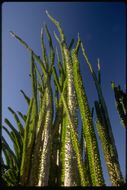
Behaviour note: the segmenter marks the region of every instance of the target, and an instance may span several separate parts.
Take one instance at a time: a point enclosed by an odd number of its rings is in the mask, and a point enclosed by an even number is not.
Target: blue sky
[[[14,119],[6,107],[11,106],[16,111],[20,111],[26,114],[27,106],[23,97],[19,91],[22,89],[30,96],[31,92],[31,85],[29,76],[30,70],[30,56],[26,49],[14,39],[10,36],[9,31],[13,31],[28,43],[38,55],[41,55],[40,34],[41,28],[45,22],[52,33],[52,37],[55,45],[57,45],[53,35],[53,31],[57,31],[55,27],[48,18],[45,13],[45,9],[58,20],[60,21],[65,33],[68,44],[73,37],[77,41],[77,33],[79,33],[88,55],[90,61],[96,72],[97,70],[97,58],[100,58],[102,81],[102,87],[109,113],[119,157],[121,167],[124,177],[125,175],[125,129],[121,126],[118,114],[115,105],[113,92],[111,88],[110,82],[113,81],[117,84],[121,85],[122,88],[125,92],[125,67],[126,51],[125,46],[126,40],[125,36],[126,32],[126,22],[125,18],[126,12],[126,8],[124,3],[99,3],[73,2],[69,3],[65,2],[38,2],[40,3],[34,2],[29,3],[23,2],[17,3],[11,2],[7,2],[2,4],[2,122],[6,116],[15,126]],[[92,108],[94,102],[97,98],[97,95],[93,80],[90,74],[81,52],[79,56],[80,62],[81,72],[91,108]],[[110,185],[105,167],[104,161],[102,155],[102,165],[104,169],[104,174],[107,184]],[[8,142],[11,144],[8,138]]]

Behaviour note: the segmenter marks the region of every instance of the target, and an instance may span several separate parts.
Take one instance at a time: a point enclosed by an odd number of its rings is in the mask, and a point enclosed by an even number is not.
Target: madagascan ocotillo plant
[[[5,122],[6,126],[2,125],[2,128],[12,140],[14,149],[10,148],[6,139],[2,135],[2,151],[5,158],[2,158],[2,177],[3,183],[7,186],[69,186],[106,186],[102,164],[100,147],[102,148],[110,180],[113,186],[120,186],[124,184],[124,180],[122,174],[119,162],[117,151],[111,126],[107,107],[102,92],[101,85],[101,76],[99,62],[98,65],[98,78],[96,75],[89,61],[79,34],[74,45],[74,39],[71,39],[70,45],[67,43],[66,36],[60,22],[58,21],[46,11],[47,16],[51,22],[56,28],[59,36],[54,32],[53,37],[46,23],[41,30],[41,42],[42,56],[38,56],[28,44],[15,33],[11,31],[10,34],[17,40],[27,49],[30,56],[30,76],[32,92],[30,97],[22,90],[20,90],[28,106],[27,113],[23,113],[19,111],[16,113],[10,106],[8,109],[13,115],[17,127],[16,129],[6,117]],[[98,99],[95,103],[96,117],[96,126],[95,124],[93,114],[93,108],[91,113],[91,111],[85,87],[85,81],[83,81],[80,69],[79,51],[81,51],[89,68],[98,93]],[[125,103],[121,110],[118,106],[118,109],[120,115],[124,122],[123,115]],[[113,92],[117,93],[116,100],[118,103],[118,94],[116,87]],[[80,113],[82,123],[80,126],[78,113]],[[58,46],[54,47],[54,40],[56,40]],[[44,38],[47,38],[48,44],[45,44]],[[122,101],[126,102],[126,98],[124,95],[124,100]]]
[[[123,127],[127,127],[127,94],[124,92],[123,91],[119,85],[117,87],[114,82],[111,82],[111,86],[114,92],[116,106],[120,117],[121,119],[121,123]]]

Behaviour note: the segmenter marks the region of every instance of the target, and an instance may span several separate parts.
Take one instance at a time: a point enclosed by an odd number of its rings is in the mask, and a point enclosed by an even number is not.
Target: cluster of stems
[[[102,165],[98,143],[101,143],[110,179],[113,186],[119,186],[124,184],[124,182],[120,168],[117,152],[112,131],[108,113],[104,98],[103,97],[101,88],[100,67],[98,62],[98,78],[96,75],[89,61],[78,33],[78,39],[75,47],[73,49],[74,38],[68,46],[62,27],[59,22],[56,20],[46,11],[47,16],[56,27],[59,33],[59,38],[54,32],[54,35],[58,43],[59,47],[54,50],[52,38],[47,26],[46,24],[41,31],[41,38],[42,58],[35,53],[28,45],[28,44],[19,37],[13,32],[10,33],[16,39],[28,50],[30,55],[31,71],[30,75],[32,87],[32,92],[31,97],[28,97],[22,89],[21,92],[25,99],[28,106],[28,110],[26,114],[20,112],[16,113],[13,109],[9,107],[9,111],[13,114],[18,129],[15,128],[7,118],[5,122],[10,129],[4,126],[2,127],[12,140],[14,149],[11,149],[3,136],[2,137],[2,150],[5,157],[5,161],[2,157],[2,179],[4,184],[8,186],[84,186],[106,186],[102,168]],[[80,62],[78,56],[80,48],[82,49],[83,55],[93,77],[98,94],[99,100],[95,102],[96,113],[97,117],[97,130],[100,138],[100,142],[98,142],[93,119],[93,113],[91,113],[83,80],[80,71]],[[47,38],[49,47],[49,54],[48,54],[44,40],[44,34]],[[82,123],[82,128],[78,122],[78,112],[80,112]],[[81,129],[81,138],[78,136]]]

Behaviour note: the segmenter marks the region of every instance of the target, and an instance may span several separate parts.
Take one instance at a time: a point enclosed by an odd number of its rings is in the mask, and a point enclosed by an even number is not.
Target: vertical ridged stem
[[[32,165],[29,181],[29,185],[31,186],[35,186],[37,184],[38,180],[39,171],[40,157],[41,156],[40,151],[40,147],[43,146],[42,136],[44,129],[45,114],[46,110],[46,101],[45,103],[46,95],[46,91],[45,91],[41,101],[42,101],[39,113],[37,125],[36,134],[35,144],[33,148],[33,152]]]
[[[105,110],[105,114],[107,125],[107,130],[109,134],[111,136],[113,147],[114,145],[114,150],[116,155],[118,155],[117,152],[115,144],[115,142],[111,126],[109,117],[107,108],[103,95],[100,84],[99,85],[98,80],[94,71],[92,67],[92,66],[89,61],[86,53],[82,43],[81,42],[81,46],[84,58],[85,58],[87,64],[93,78],[96,88],[98,95],[99,101],[100,101],[102,105],[104,110]]]
[[[101,142],[104,155],[106,162],[107,167],[110,179],[111,179],[112,185],[113,186],[119,186],[123,184],[124,183],[121,171],[120,170],[119,163],[116,158],[113,151],[113,145],[112,145],[110,137],[107,134],[106,128],[105,125],[105,119],[103,113],[104,111],[102,109],[100,104],[96,101],[95,104],[96,111],[97,115],[97,119],[96,126],[99,136]]]
[[[74,128],[76,127],[75,118],[76,118],[75,114],[76,110],[75,101],[76,103],[75,94],[74,84],[73,77],[73,70],[72,63],[71,59],[70,52],[66,45],[64,34],[60,25],[58,21],[57,21],[46,11],[47,16],[49,17],[51,21],[55,24],[60,34],[62,47],[64,59],[65,59],[66,70],[67,82],[67,101],[68,107],[70,111],[70,113],[74,121]],[[65,137],[66,141],[65,146],[65,173],[66,173],[64,177],[64,185],[67,186],[71,186],[76,185],[76,179],[77,169],[75,165],[75,157],[74,152],[72,147],[71,136],[69,126],[67,123],[67,129]]]
[[[99,151],[96,136],[92,120],[91,112],[90,111],[87,98],[83,84],[82,79],[80,72],[78,58],[78,52],[80,45],[80,39],[78,39],[78,42],[76,48],[73,50],[72,51],[73,64],[74,72],[74,81],[77,97],[80,109],[83,125],[84,137],[86,141],[88,156],[90,168],[90,172],[93,185],[96,186],[103,186],[104,184],[104,179],[103,177],[101,164]]]
[[[42,139],[43,143],[43,146],[41,152],[41,157],[39,169],[39,177],[38,181],[37,186],[47,186],[48,184],[49,176],[50,160],[51,140],[52,142],[51,136],[52,120],[52,92],[51,87],[49,83],[49,80],[47,85],[46,92],[46,113],[44,125],[44,134]]]
[[[55,55],[53,46],[52,41],[52,39],[49,31],[47,25],[45,25],[45,30],[47,37],[49,45],[50,51],[49,61],[50,63],[48,71],[49,75],[51,75],[52,69],[53,64],[54,66]]]
[[[32,168],[31,166],[30,168],[30,166],[32,162],[33,145],[34,145],[36,134],[36,126],[37,122],[38,110],[37,89],[37,79],[35,67],[33,55],[33,52],[31,52],[31,74],[32,90],[33,104],[31,112],[31,121],[29,125],[29,129],[27,133],[28,133],[28,140],[27,147],[28,151],[27,149],[27,153],[29,156],[29,158],[26,158],[29,160],[28,165],[27,163],[29,169],[28,172],[27,180],[25,185],[27,185],[29,180],[29,176],[31,172]]]
[[[84,170],[86,178],[86,180],[88,184],[88,186],[92,186],[92,181],[90,172],[90,168],[89,164],[88,153],[87,148],[86,146],[85,152],[84,165]]]
[[[71,58],[69,50],[65,47],[63,47],[64,54],[65,58],[66,69],[67,83],[67,104],[71,115],[74,121],[74,128],[76,128],[76,101],[74,85],[73,74],[73,70]],[[65,172],[65,185],[70,186],[72,186],[74,182],[75,186],[77,182],[74,180],[78,180],[76,178],[76,166],[74,165],[75,161],[75,157],[74,152],[72,146],[70,129],[69,125],[67,124],[66,138],[65,151],[66,158],[65,159],[65,163],[69,162],[68,163],[68,167],[66,164],[65,167],[66,167]],[[70,183],[67,182],[70,176],[71,179],[72,177],[72,181],[68,182]],[[69,175],[72,174],[72,176]],[[68,176],[67,174],[68,172]],[[73,172],[75,173],[72,173]]]
[[[117,165],[119,166],[118,169],[119,167],[119,174],[120,172],[122,176],[122,174],[120,169],[120,165],[119,162],[118,155],[116,147],[114,138],[111,125],[108,112],[104,97],[103,96],[102,90],[100,85],[98,81],[95,73],[92,67],[92,66],[89,61],[86,53],[82,43],[81,42],[81,46],[84,58],[85,58],[87,64],[93,78],[96,88],[98,94],[98,98],[101,105],[104,111],[105,122],[106,126],[105,124],[107,136],[111,137],[110,138],[111,143],[112,145],[111,150],[110,150],[115,157],[117,161]]]
[[[86,140],[84,138],[83,126],[82,125],[81,132],[80,143],[81,151],[83,159],[84,165],[84,171],[86,178],[87,183],[90,187],[92,184],[91,178],[89,165],[88,154],[86,144]]]
[[[112,82],[112,88],[114,92],[115,99],[117,110],[119,114],[121,121],[121,125],[122,123],[123,127],[127,127],[127,94],[124,93],[120,88],[121,87],[117,87],[116,88],[115,83]]]
[[[27,183],[29,171],[30,155],[28,149],[27,150],[28,146],[27,147],[29,139],[28,137],[29,129],[29,128],[31,116],[31,114],[33,103],[33,99],[31,99],[28,112],[27,117],[25,129],[24,134],[23,149],[22,159],[20,171],[20,182],[22,185],[26,185]]]
[[[47,71],[48,69],[48,63],[47,54],[44,42],[44,28],[42,28],[41,31],[41,41],[42,55],[43,62],[44,64]]]
[[[74,127],[74,119],[73,121],[69,112],[69,109],[68,109],[66,101],[64,95],[61,91],[61,90],[58,79],[55,69],[54,67],[53,69],[53,75],[57,86],[60,94],[61,94],[62,102],[63,100],[64,109],[66,113],[67,118],[69,122],[70,126],[71,137],[73,146],[76,156],[78,170],[80,178],[80,185],[82,186],[86,186],[88,185],[86,181],[85,182],[85,178],[86,180],[84,172],[83,162],[81,154],[81,150],[80,145],[78,141],[78,137],[77,132]],[[65,130],[66,129],[65,127],[61,130]],[[66,124],[65,126],[67,126]],[[64,139],[65,141],[65,138]],[[64,154],[63,155],[64,157]]]

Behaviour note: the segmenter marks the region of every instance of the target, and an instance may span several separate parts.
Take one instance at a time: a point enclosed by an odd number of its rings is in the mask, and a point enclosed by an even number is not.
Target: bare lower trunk
[[[44,134],[42,138],[43,144],[41,148],[40,146],[40,151],[42,151],[41,156],[40,166],[39,170],[39,174],[37,186],[48,186],[49,175],[50,161],[50,157],[51,141],[51,133],[52,117],[52,102],[51,93],[52,93],[49,85],[46,90],[47,90],[46,97],[46,102],[47,106],[46,113],[46,117],[44,125]]]
[[[77,178],[76,180],[76,167],[77,169],[76,164],[77,166],[75,155],[72,144],[70,131],[70,127],[68,125],[67,127],[66,136],[65,151],[65,171],[64,186],[74,186],[78,185],[76,183]]]

